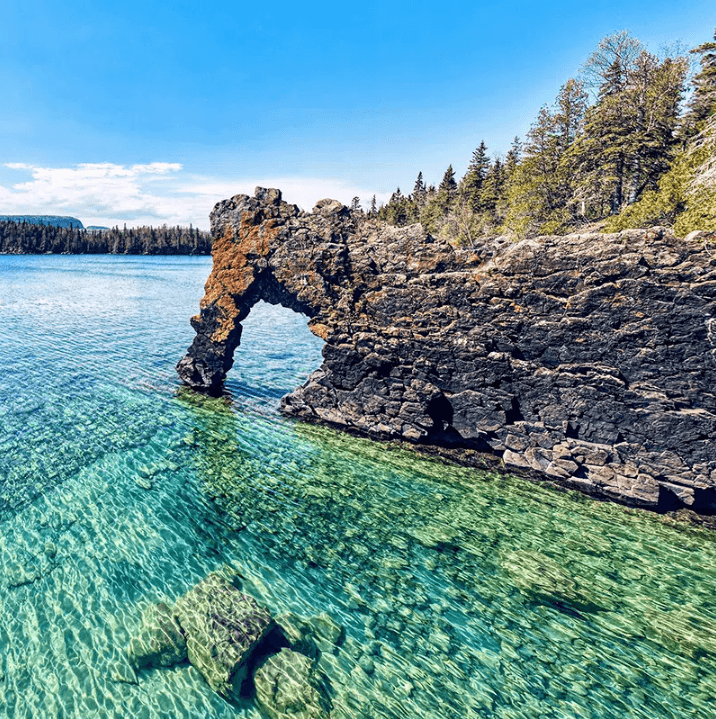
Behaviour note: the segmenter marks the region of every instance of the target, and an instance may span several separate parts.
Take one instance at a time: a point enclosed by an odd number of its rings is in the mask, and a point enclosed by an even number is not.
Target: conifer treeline
[[[209,233],[191,227],[159,227],[115,228],[101,231],[59,227],[22,222],[0,221],[0,252],[16,254],[41,254],[45,253],[60,254],[113,254],[204,255],[211,253],[211,239]]]
[[[459,181],[450,165],[438,186],[427,186],[419,172],[412,194],[404,195],[398,188],[387,204],[378,209],[373,202],[368,214],[400,226],[420,221],[431,233],[468,245],[478,237],[491,234],[509,234],[517,237],[568,232],[596,222],[607,231],[664,224],[672,226],[679,235],[695,229],[716,229],[716,42],[708,42],[690,51],[700,60],[700,70],[691,81],[693,92],[685,108],[682,103],[689,85],[689,58],[681,53],[652,54],[625,31],[603,39],[582,69],[580,77],[567,80],[551,106],[543,106],[523,142],[516,138],[505,158],[490,158],[484,141],[474,152],[465,175]]]

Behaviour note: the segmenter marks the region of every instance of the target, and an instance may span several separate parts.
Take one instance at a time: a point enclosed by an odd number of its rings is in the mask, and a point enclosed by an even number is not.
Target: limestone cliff
[[[306,314],[311,331],[325,341],[323,365],[303,385],[281,401],[284,413],[382,437],[485,451],[501,456],[506,465],[540,472],[572,487],[642,506],[660,507],[685,505],[701,511],[716,510],[716,262],[716,248],[711,242],[685,241],[660,230],[537,238],[515,243],[494,239],[471,251],[459,250],[428,235],[419,224],[400,229],[355,216],[337,201],[322,200],[310,214],[282,201],[280,191],[257,188],[254,198],[238,195],[217,205],[211,215],[214,263],[199,314],[190,320],[198,335],[177,368],[181,379],[192,388],[219,393],[241,337],[241,323],[257,300],[278,303]]]

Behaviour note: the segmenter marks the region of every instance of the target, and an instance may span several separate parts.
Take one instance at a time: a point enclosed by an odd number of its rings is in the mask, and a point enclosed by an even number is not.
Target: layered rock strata
[[[241,194],[217,204],[211,215],[214,263],[199,314],[190,320],[198,335],[176,369],[187,386],[218,394],[241,338],[241,322],[259,299],[305,313],[310,330],[325,341],[322,366],[281,402],[284,413],[375,436],[494,453],[509,467],[525,469],[594,494],[653,508],[688,506],[699,511],[716,510],[716,246],[709,238],[679,239],[662,229],[628,231],[610,235],[546,236],[514,243],[498,238],[464,251],[431,237],[419,224],[399,229],[351,213],[339,201],[323,200],[308,214],[282,201],[280,191],[257,188],[254,198]]]

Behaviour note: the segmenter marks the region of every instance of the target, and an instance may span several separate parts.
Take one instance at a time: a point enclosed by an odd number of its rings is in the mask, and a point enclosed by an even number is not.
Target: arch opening
[[[282,304],[260,299],[253,304],[245,318],[241,322],[240,344],[233,351],[233,367],[228,371],[224,385],[224,391],[231,396],[235,403],[270,413],[277,412],[280,399],[302,385],[310,374],[321,366],[324,341],[312,333],[307,325],[308,316]]]

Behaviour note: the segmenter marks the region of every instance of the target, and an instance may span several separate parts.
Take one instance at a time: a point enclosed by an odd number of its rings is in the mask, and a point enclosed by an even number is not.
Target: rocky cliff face
[[[338,201],[322,200],[310,214],[281,201],[280,191],[257,188],[254,198],[240,195],[218,204],[211,214],[214,264],[199,313],[191,322],[198,335],[177,368],[182,381],[199,390],[219,392],[241,338],[241,322],[259,299],[305,313],[310,330],[325,341],[323,365],[303,385],[281,401],[284,413],[381,437],[484,451],[501,456],[506,465],[538,472],[570,486],[633,504],[658,508],[685,505],[704,512],[716,510],[716,247],[711,242],[683,241],[661,230],[535,238],[517,243],[495,240],[468,252],[431,238],[419,225],[400,229],[355,217]]]

